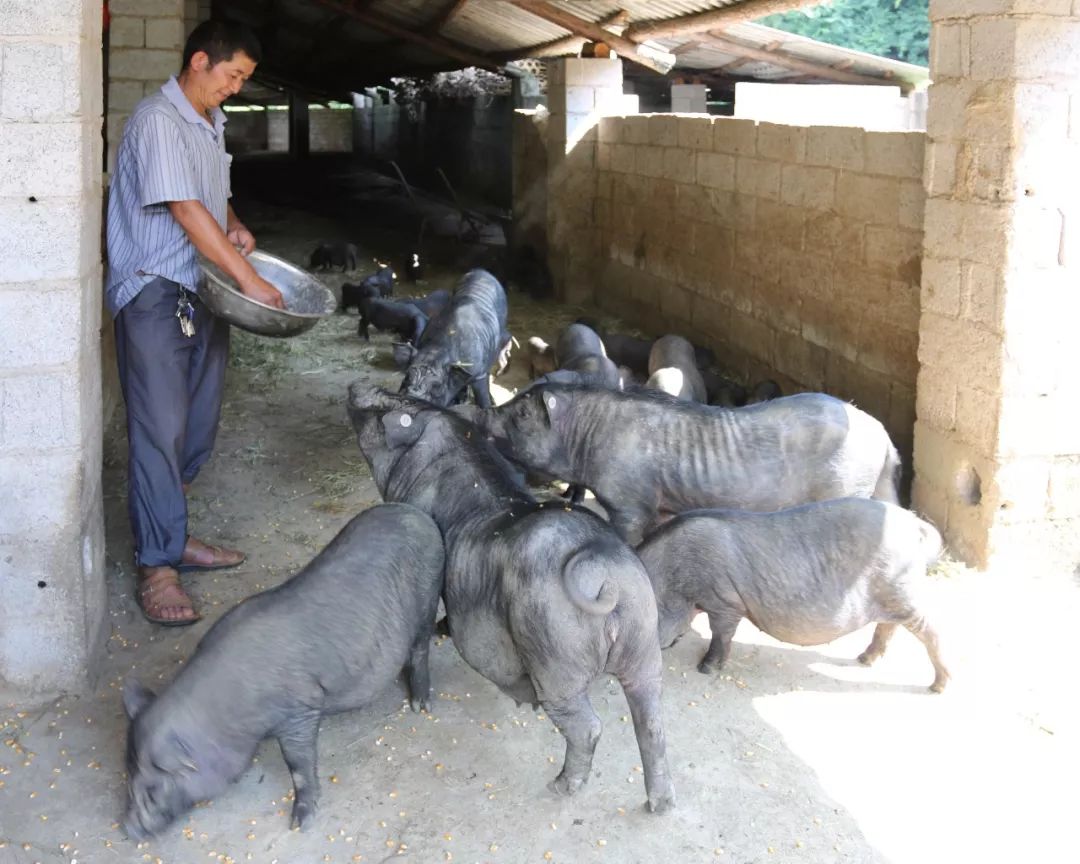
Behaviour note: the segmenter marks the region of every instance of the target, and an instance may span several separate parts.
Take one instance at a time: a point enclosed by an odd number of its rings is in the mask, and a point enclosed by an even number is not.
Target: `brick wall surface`
[[[31,698],[52,692],[78,690],[88,683],[103,630],[105,593],[101,495],[101,135],[102,101],[101,10],[99,2],[44,2],[6,5],[0,20],[0,164],[5,166],[0,175],[0,313],[9,330],[0,343],[0,620],[0,690]]]
[[[322,110],[312,109],[309,114],[309,140],[310,152],[353,152],[353,109],[349,109]]]
[[[915,503],[936,521],[960,555],[981,566],[1012,559],[1030,564],[1050,553],[1072,569],[1080,555],[1076,518],[1080,513],[1080,427],[1075,379],[1068,362],[1080,313],[1075,288],[1080,275],[1076,225],[1080,223],[1080,173],[1065,167],[1080,164],[1080,130],[1076,122],[1080,93],[1080,4],[1063,0],[967,4],[953,0],[931,0],[931,87],[927,131],[925,234],[915,456]]]
[[[741,378],[775,377],[786,390],[821,389],[853,401],[883,420],[903,453],[910,455],[914,421],[921,278],[924,134],[838,128],[790,126],[720,117],[642,115],[604,118],[598,125],[596,225],[601,263],[596,302],[615,311],[630,310],[637,323],[653,332],[680,331],[712,346],[731,372]]]

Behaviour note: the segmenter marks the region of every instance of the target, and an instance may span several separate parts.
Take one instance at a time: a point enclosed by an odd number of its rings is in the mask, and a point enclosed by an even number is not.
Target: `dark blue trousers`
[[[181,484],[191,482],[211,453],[218,429],[229,340],[229,324],[213,315],[193,294],[195,336],[183,336],[176,315],[180,285],[158,276],[118,313],[115,322],[118,368],[126,407],[129,449],[129,510],[138,566],[178,565],[187,537],[187,507]]]

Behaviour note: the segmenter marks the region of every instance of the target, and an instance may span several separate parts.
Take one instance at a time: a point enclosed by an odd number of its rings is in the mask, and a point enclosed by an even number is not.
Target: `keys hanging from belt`
[[[184,336],[190,338],[195,335],[194,314],[194,308],[187,296],[186,292],[180,291],[176,316],[178,318],[181,331]]]

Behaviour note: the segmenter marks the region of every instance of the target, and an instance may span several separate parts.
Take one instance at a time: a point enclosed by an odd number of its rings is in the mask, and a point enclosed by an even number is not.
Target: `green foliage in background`
[[[816,7],[765,17],[756,23],[832,44],[928,67],[929,25],[927,0],[833,0]]]

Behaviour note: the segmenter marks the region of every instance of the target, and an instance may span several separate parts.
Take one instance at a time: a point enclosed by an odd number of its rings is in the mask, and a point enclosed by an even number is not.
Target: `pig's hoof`
[[[929,686],[929,692],[937,694],[943,693],[946,686],[947,681],[936,681]]]
[[[584,779],[568,778],[561,774],[556,779],[549,784],[549,789],[560,796],[568,797],[573,795],[580,789],[584,782]]]
[[[650,812],[659,814],[675,807],[676,802],[674,788],[669,788],[661,794],[650,796],[648,799],[647,806]]]
[[[422,712],[431,713],[430,697],[424,697],[419,699],[415,698],[410,700],[410,705],[413,712],[418,713]]]
[[[697,669],[701,674],[710,675],[719,670],[718,668],[703,660],[697,667]]]
[[[870,666],[876,661],[877,657],[876,655],[872,655],[868,652],[862,652],[856,659],[859,664],[866,666]]]
[[[296,801],[293,806],[291,825],[292,828],[298,828],[302,831],[307,831],[312,825],[314,821],[316,812],[316,807],[308,802]]]

